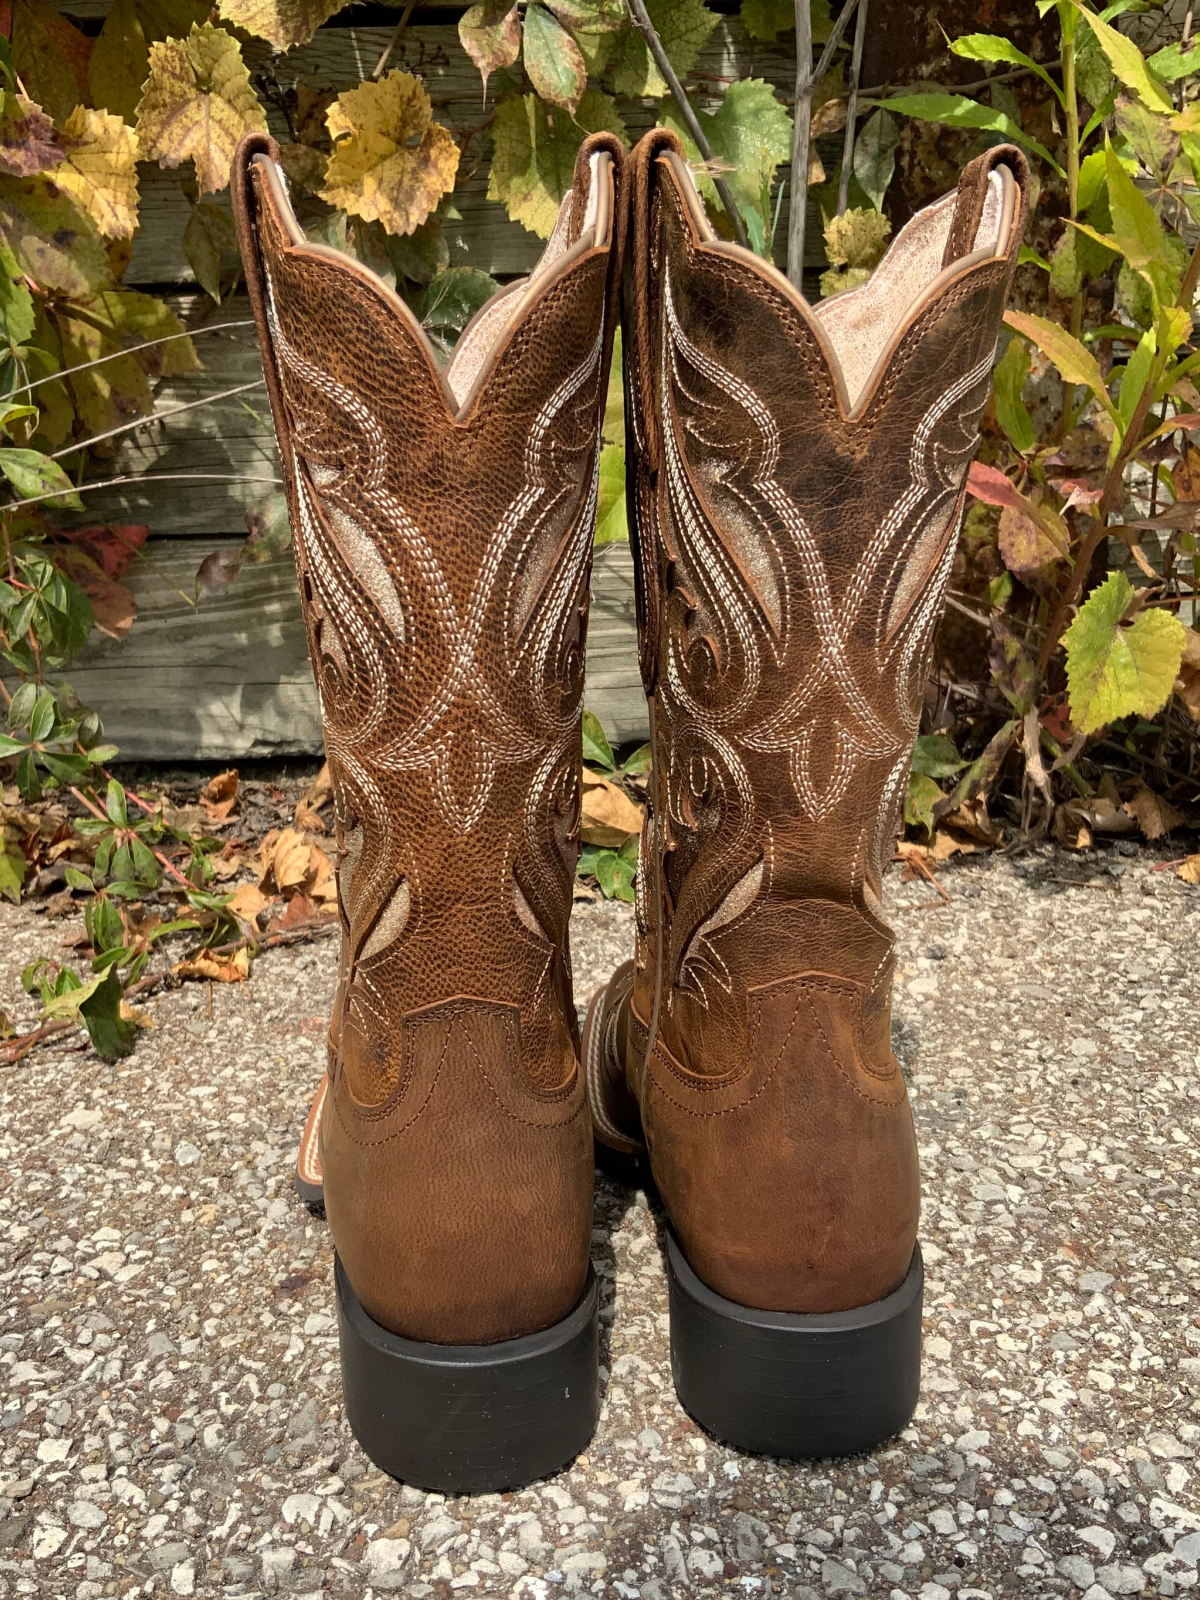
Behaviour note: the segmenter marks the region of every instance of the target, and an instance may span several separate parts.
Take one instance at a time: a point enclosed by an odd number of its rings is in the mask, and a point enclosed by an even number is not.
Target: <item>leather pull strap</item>
[[[1007,167],[1011,172],[1021,192],[1018,221],[1020,225],[1013,230],[1013,236],[1019,241],[1023,231],[1023,222],[1029,187],[1029,167],[1023,153],[1014,145],[1001,145],[990,149],[967,165],[961,175],[957,193],[957,206],[942,258],[942,268],[947,267],[974,251],[988,193],[990,174],[999,167]]]

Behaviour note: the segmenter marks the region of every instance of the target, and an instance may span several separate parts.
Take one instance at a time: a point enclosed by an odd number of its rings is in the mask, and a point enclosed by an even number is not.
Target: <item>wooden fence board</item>
[[[137,562],[126,579],[137,599],[140,615],[122,643],[96,635],[67,675],[83,702],[99,710],[106,734],[128,759],[225,760],[319,752],[322,744],[319,714],[290,556],[244,569],[228,592],[190,605],[196,566],[210,547],[202,541],[152,540],[147,547],[150,560]],[[647,738],[648,721],[638,673],[630,551],[624,544],[597,550],[593,579],[585,703],[597,713],[614,743]]]

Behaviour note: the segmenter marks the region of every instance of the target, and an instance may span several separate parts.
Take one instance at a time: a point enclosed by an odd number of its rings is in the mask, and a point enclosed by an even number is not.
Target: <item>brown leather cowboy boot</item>
[[[609,134],[586,141],[553,238],[532,277],[499,292],[466,329],[444,373],[408,306],[356,260],[307,241],[291,213],[273,142],[255,134],[242,143],[235,167],[236,216],[289,498],[297,567],[334,791],[343,951],[320,1145],[324,1200],[335,1247],[346,1414],[365,1450],[390,1473],[445,1491],[501,1490],[558,1468],[588,1441],[597,1417],[597,1298],[589,1261],[593,1147],[578,1059],[567,937],[579,816],[580,713],[600,425],[610,356],[621,245],[616,187],[623,150]]]
[[[919,1178],[912,1118],[889,1034],[894,941],[880,904],[963,504],[964,485],[1023,227],[1027,166],[1015,148],[995,149],[966,168],[959,189],[911,220],[867,285],[812,307],[765,261],[714,236],[674,136],[652,132],[626,164],[631,239],[625,317],[641,667],[650,703],[655,770],[638,880],[636,957],[591,1004],[583,1047],[597,1140],[617,1151],[647,1153],[668,1217],[673,1372],[682,1403],[711,1432],[741,1447],[786,1456],[858,1452],[897,1431],[918,1398],[922,1269],[918,1244]]]

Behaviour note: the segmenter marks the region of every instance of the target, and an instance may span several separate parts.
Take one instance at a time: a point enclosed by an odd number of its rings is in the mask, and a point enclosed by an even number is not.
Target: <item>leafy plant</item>
[[[1199,707],[1183,676],[1199,642],[1193,628],[1200,521],[1200,397],[1194,383],[1200,360],[1193,320],[1200,269],[1200,246],[1187,244],[1200,214],[1200,112],[1192,94],[1200,47],[1183,41],[1147,54],[1114,24],[1120,5],[1101,12],[1075,0],[1040,0],[1039,11],[1058,20],[1059,60],[1037,63],[1002,36],[972,33],[950,43],[954,54],[1012,69],[1033,88],[1025,110],[997,89],[989,104],[960,94],[903,92],[882,101],[880,112],[978,131],[982,143],[1013,140],[1031,154],[1043,199],[1019,290],[1026,307],[1006,316],[1011,336],[997,366],[981,461],[969,475],[976,510],[969,516],[953,601],[992,635],[989,678],[972,703],[973,739],[987,742],[948,798],[931,795],[932,775],[914,761],[909,817],[924,827],[994,785],[1010,755],[1025,762],[1025,820],[1038,793],[1043,828],[1055,817],[1055,774],[1071,798],[1092,793],[1079,761],[1090,739],[1116,737],[1143,766],[1164,765],[1169,739],[1194,753]],[[1061,127],[1061,141],[1051,149],[1027,130]],[[1037,115],[1037,95],[1050,99],[1053,119]]]

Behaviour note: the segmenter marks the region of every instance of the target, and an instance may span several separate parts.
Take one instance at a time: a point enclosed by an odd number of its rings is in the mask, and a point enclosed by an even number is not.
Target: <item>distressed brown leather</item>
[[[579,827],[580,716],[599,434],[615,322],[621,145],[605,134],[585,142],[552,246],[529,284],[500,292],[463,334],[458,347],[469,373],[454,393],[408,307],[352,258],[306,242],[290,213],[270,139],[252,135],[235,160],[235,209],[288,492],[296,562],[334,789],[343,944],[320,1143],[326,1209],[334,1243],[361,1304],[378,1323],[407,1337],[440,1343],[488,1343],[527,1334],[561,1320],[579,1300],[587,1275],[592,1207],[591,1141],[579,1068],[567,935]]]
[[[642,674],[651,706],[655,770],[638,880],[636,957],[592,1007],[584,1046],[597,1138],[620,1150],[648,1149],[654,1176],[687,1261],[713,1290],[745,1305],[794,1313],[849,1309],[883,1298],[903,1281],[916,1241],[920,1183],[911,1114],[889,1033],[894,938],[881,913],[880,890],[903,800],[928,666],[956,541],[965,485],[1023,225],[1027,165],[1014,148],[994,150],[966,170],[960,190],[913,221],[865,288],[810,308],[773,267],[710,233],[673,135],[657,130],[639,145],[625,169],[631,212],[625,310],[633,515]],[[985,212],[1001,253],[976,247]]]

